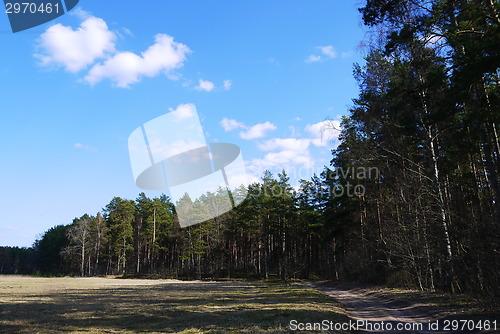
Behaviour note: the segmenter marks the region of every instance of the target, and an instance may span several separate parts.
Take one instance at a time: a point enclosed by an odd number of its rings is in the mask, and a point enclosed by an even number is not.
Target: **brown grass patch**
[[[106,278],[36,278],[17,276],[0,276],[0,333],[7,333],[162,333],[289,333],[288,324],[293,319],[302,322],[320,322],[324,319],[335,322],[344,322],[349,321],[343,310],[330,298],[312,289],[300,286],[275,283],[240,281],[217,282],[164,280],[129,280]]]

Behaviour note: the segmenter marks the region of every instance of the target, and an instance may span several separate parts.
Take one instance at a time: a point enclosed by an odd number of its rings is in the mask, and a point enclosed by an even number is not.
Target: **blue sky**
[[[208,142],[228,142],[240,146],[248,174],[257,179],[265,168],[276,172],[285,167],[295,184],[299,176],[306,177],[329,162],[336,132],[320,133],[329,118],[336,127],[341,115],[345,115],[358,91],[352,72],[353,63],[362,62],[363,54],[359,47],[364,37],[357,8],[362,3],[336,0],[324,1],[150,1],[146,2],[81,0],[77,9],[55,20],[23,32],[12,34],[6,14],[0,16],[0,104],[0,152],[2,159],[0,166],[0,246],[30,246],[38,235],[55,225],[68,223],[85,213],[96,214],[115,196],[133,199],[143,190],[135,185],[130,164],[127,142],[132,131],[146,122],[186,104],[195,104]],[[150,196],[157,196],[159,191],[144,191]]]

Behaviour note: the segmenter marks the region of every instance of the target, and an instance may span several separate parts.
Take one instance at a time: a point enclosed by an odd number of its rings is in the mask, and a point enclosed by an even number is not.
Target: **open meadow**
[[[288,324],[292,320],[307,322],[319,322],[326,319],[336,322],[348,321],[345,311],[331,298],[311,288],[297,285],[242,281],[206,281],[151,280],[104,278],[37,278],[22,276],[0,276],[0,333],[183,333],[289,333]]]

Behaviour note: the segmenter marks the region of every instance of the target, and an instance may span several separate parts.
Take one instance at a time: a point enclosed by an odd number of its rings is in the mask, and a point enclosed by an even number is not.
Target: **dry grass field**
[[[313,289],[304,286],[244,281],[210,282],[201,281],[149,280],[104,278],[37,278],[18,276],[0,276],[0,333],[185,333],[289,333],[288,324],[293,319],[303,322],[319,322],[325,319],[335,322],[344,322],[349,321],[343,310],[333,299]]]

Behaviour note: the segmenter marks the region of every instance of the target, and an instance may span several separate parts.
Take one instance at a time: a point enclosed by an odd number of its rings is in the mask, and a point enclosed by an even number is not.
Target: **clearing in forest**
[[[289,324],[292,319],[301,322],[320,322],[326,319],[337,323],[349,321],[344,311],[332,298],[311,288],[294,285],[245,281],[209,281],[148,280],[105,278],[37,278],[18,276],[0,276],[0,333],[104,333],[290,333]]]

